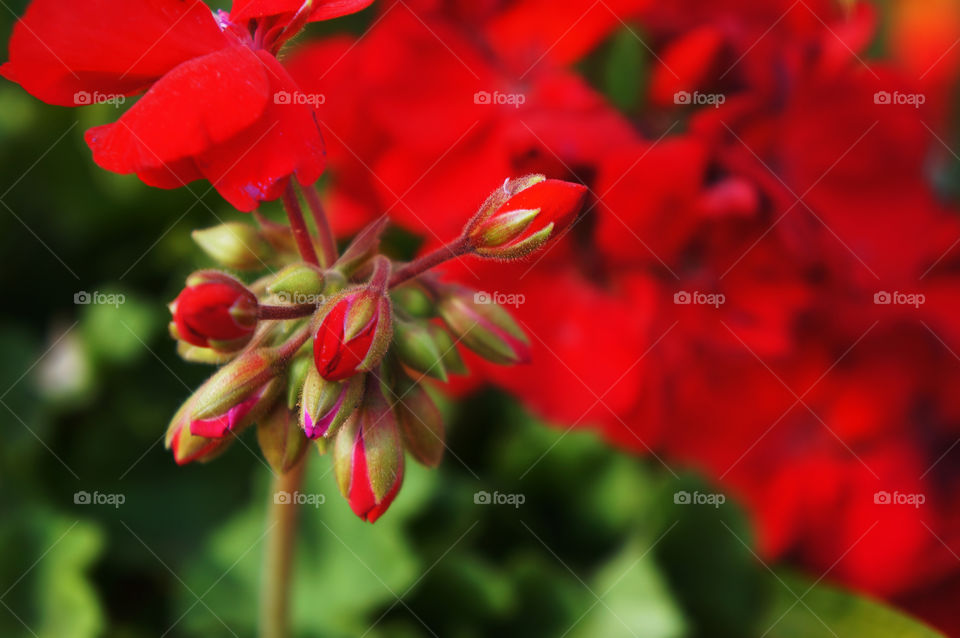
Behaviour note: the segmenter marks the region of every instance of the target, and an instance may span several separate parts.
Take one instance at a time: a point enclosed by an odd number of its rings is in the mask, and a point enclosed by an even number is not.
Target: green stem
[[[291,180],[284,192],[283,201],[295,240],[302,259],[308,263],[320,266],[309,231],[306,225],[298,198]]]
[[[320,245],[320,257],[324,267],[329,267],[338,259],[338,252],[333,232],[319,195],[314,187],[304,187],[302,190],[313,217],[317,231]]]
[[[264,320],[285,320],[301,318],[311,315],[316,311],[318,305],[306,303],[302,304],[282,305],[278,306],[260,305],[258,309],[258,318]]]
[[[293,553],[295,548],[298,506],[287,499],[279,503],[276,495],[282,491],[292,495],[300,489],[306,464],[306,456],[298,465],[285,474],[275,476],[269,502],[267,541],[261,586],[260,619],[260,638],[287,638],[289,626],[289,608]]]
[[[441,264],[451,259],[461,256],[470,252],[472,248],[469,239],[465,237],[461,237],[456,240],[429,253],[407,264],[394,272],[390,279],[388,287],[393,288],[416,276]]]

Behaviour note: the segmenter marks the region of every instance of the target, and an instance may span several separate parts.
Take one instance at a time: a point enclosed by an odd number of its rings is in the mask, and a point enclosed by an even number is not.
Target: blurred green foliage
[[[191,270],[206,265],[189,239],[189,230],[239,218],[202,182],[178,191],[155,190],[95,167],[83,142],[82,130],[117,117],[112,105],[75,110],[44,106],[10,83],[0,82],[0,243],[5,263],[0,275],[6,300],[0,322],[0,428],[0,635],[46,638],[255,635],[257,594],[269,476],[251,434],[210,466],[175,467],[161,440],[168,418],[208,371],[178,360],[165,330],[166,306]],[[438,472],[410,465],[404,488],[390,512],[373,527],[356,519],[336,491],[326,458],[312,458],[305,492],[325,495],[322,506],[302,506],[293,603],[295,635],[343,637],[486,636],[716,638],[761,635],[785,638],[825,635],[846,636],[932,636],[930,632],[878,605],[819,586],[794,605],[805,586],[770,573],[749,550],[751,531],[733,502],[717,507],[674,504],[676,491],[713,490],[690,475],[677,479],[661,465],[610,451],[589,431],[564,432],[536,422],[507,398],[489,391],[457,407],[450,406],[450,452]],[[643,98],[630,78],[645,71],[647,53],[624,30],[595,59],[603,87],[625,111],[638,107]],[[523,505],[477,504],[479,491],[524,495]],[[74,296],[82,292],[124,295],[123,304],[77,304]],[[122,506],[75,503],[77,493],[123,496]],[[0,38],[7,42],[12,20],[27,2],[18,0],[0,20]],[[398,234],[401,250],[410,250],[410,239]]]

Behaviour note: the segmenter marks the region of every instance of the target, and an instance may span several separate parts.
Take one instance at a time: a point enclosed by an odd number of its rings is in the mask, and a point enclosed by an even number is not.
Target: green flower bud
[[[507,311],[495,303],[490,302],[489,297],[460,286],[450,286],[443,294],[438,305],[439,313],[452,333],[468,348],[488,360],[500,364],[526,363],[530,361],[529,340]]]
[[[272,256],[272,251],[269,245],[261,236],[255,227],[241,222],[229,222],[214,227],[193,231],[192,238],[207,255],[223,267],[238,270],[256,270],[265,268],[267,262]]]
[[[291,470],[302,458],[308,447],[308,441],[289,409],[282,403],[277,403],[264,419],[260,420],[257,427],[257,437],[259,445],[266,459],[275,472],[282,474]]]

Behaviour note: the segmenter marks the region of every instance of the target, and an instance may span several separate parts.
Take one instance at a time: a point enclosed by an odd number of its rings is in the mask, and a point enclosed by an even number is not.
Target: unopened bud
[[[430,296],[418,285],[411,283],[399,287],[391,291],[391,296],[395,304],[411,317],[424,319],[432,317],[436,315],[436,310],[435,305]]]
[[[423,386],[401,373],[400,378],[395,384],[394,389],[397,398],[394,409],[406,448],[417,461],[428,467],[437,467],[441,461],[445,447],[445,434],[442,416],[439,410]]]
[[[241,429],[261,415],[272,405],[273,401],[282,391],[282,379],[277,378],[277,367],[281,360],[274,349],[260,348],[243,353],[233,361],[224,366],[208,379],[194,395],[190,429],[195,435],[213,438]]]
[[[187,400],[180,408],[174,416],[167,430],[165,438],[165,447],[173,452],[175,462],[179,465],[184,465],[193,461],[206,462],[220,455],[229,445],[232,441],[232,437],[216,438],[207,438],[193,435],[190,430],[190,422],[191,400]]]
[[[277,295],[286,295],[298,303],[297,296],[319,296],[324,290],[324,273],[311,265],[303,264],[292,264],[279,272],[267,288],[269,293]]]
[[[395,497],[402,483],[404,472],[404,460],[403,445],[395,416],[383,396],[379,380],[371,374],[367,380],[363,403],[336,435],[333,454],[333,466],[339,489],[356,515],[368,522],[374,522],[385,512]]]
[[[396,320],[394,326],[394,350],[401,361],[411,369],[423,374],[445,382],[449,379],[444,358],[445,353],[435,338],[436,332],[447,334],[442,328],[422,322]]]
[[[209,228],[193,231],[192,238],[206,254],[223,267],[238,270],[256,270],[264,268],[268,259],[272,257],[272,250],[268,243],[261,237],[258,230],[252,226],[241,222],[230,222]]]
[[[384,258],[378,258],[378,264],[370,283],[363,287],[346,291],[331,299],[321,311],[321,321],[314,338],[314,352],[315,364],[322,377],[329,381],[340,381],[360,372],[369,371],[379,364],[389,346],[392,334],[392,312],[390,299],[386,294],[386,281],[389,274],[389,262]]]
[[[239,280],[218,271],[201,271],[188,278],[186,287],[170,305],[173,321],[171,331],[178,339],[199,347],[208,347],[221,352],[230,352],[242,348],[251,338],[257,326],[258,301],[255,295]]]
[[[529,342],[525,334],[506,310],[494,303],[478,303],[473,291],[460,286],[450,286],[443,295],[438,307],[441,316],[452,333],[468,348],[488,360],[500,364],[528,363],[531,359]]]
[[[530,175],[520,178],[507,180],[501,188],[494,192],[474,218],[467,224],[464,233],[477,255],[494,259],[509,260],[522,258],[541,248],[555,231],[560,232],[572,223],[580,209],[587,189],[583,185],[557,180],[548,180],[542,175]]]
[[[315,368],[311,367],[305,379],[300,405],[300,424],[309,440],[333,436],[340,427],[354,412],[362,399],[364,387],[364,375],[356,375],[342,382],[334,382],[323,379]]]
[[[295,467],[302,458],[308,447],[308,441],[296,419],[282,402],[276,404],[266,417],[260,419],[257,425],[257,437],[259,445],[266,459],[275,472],[282,474]]]

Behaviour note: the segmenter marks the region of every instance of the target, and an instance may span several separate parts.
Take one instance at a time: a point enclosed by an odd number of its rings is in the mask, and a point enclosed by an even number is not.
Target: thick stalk
[[[287,638],[289,626],[289,608],[293,553],[295,548],[298,506],[288,498],[279,499],[275,496],[283,491],[290,495],[300,490],[308,455],[294,468],[285,474],[274,476],[273,488],[270,494],[266,548],[261,585],[260,622],[260,638]]]
[[[320,258],[324,267],[330,267],[336,261],[338,254],[335,240],[331,226],[318,193],[314,187],[306,187],[302,189],[313,217],[317,231],[320,247]]]
[[[389,282],[389,287],[392,288],[449,260],[471,252],[471,246],[469,240],[463,236],[456,240],[429,253],[407,264],[394,272]]]
[[[284,192],[283,197],[284,205],[298,249],[303,260],[308,263],[320,266],[309,231],[305,222],[300,204],[291,181]]]
[[[258,309],[258,318],[264,320],[286,320],[306,317],[313,314],[317,308],[316,304],[303,303],[305,304],[282,305],[278,306],[260,305]]]

